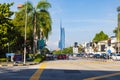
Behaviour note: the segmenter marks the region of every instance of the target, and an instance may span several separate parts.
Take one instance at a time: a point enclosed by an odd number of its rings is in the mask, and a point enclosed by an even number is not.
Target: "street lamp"
[[[26,64],[26,33],[27,21],[27,0],[26,0],[26,4],[25,15],[25,29],[24,42],[24,60],[23,64]]]
[[[24,39],[24,57],[23,60],[24,58],[23,64],[26,64],[26,33],[27,21],[27,2],[29,1],[26,0],[25,13],[25,27],[24,32],[25,30]],[[24,6],[21,4],[20,4],[16,7],[21,8]]]

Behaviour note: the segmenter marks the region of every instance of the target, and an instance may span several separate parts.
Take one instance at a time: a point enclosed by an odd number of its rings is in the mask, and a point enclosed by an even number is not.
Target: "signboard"
[[[108,54],[112,53],[111,52],[110,48],[108,51],[107,49]]]
[[[40,41],[40,38],[37,42],[38,47],[37,45],[38,49],[43,49],[45,45],[45,42],[42,38]]]
[[[7,58],[9,56],[14,56],[16,54],[12,53],[6,53]]]

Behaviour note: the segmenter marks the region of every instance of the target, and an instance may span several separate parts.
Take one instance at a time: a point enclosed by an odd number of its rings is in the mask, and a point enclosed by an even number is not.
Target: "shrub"
[[[46,55],[40,54],[38,54],[34,57],[36,58],[32,61],[36,62],[40,62],[44,60],[45,56]]]
[[[0,62],[4,62],[8,59],[5,58],[0,58]]]

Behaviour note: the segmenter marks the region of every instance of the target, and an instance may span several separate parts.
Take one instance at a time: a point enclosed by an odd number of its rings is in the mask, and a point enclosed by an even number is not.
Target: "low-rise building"
[[[86,53],[117,53],[119,49],[119,53],[120,51],[120,47],[117,46],[120,46],[120,42],[118,45],[117,38],[115,36],[111,36],[109,40],[106,40],[100,41],[96,43],[91,42],[85,43],[83,44],[84,50]]]

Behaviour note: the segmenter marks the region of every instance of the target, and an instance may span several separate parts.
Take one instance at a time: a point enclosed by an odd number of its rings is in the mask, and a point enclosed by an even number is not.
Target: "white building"
[[[111,45],[109,47],[108,42],[108,40],[99,41],[98,43],[88,42],[89,43],[84,43],[83,46],[86,53],[108,53],[108,49],[109,51],[110,49],[111,53],[116,53],[117,51],[118,46],[117,48],[118,45],[115,44],[117,44],[117,40],[115,36],[111,36],[113,37],[110,37],[111,41]],[[96,49],[96,50],[95,51],[95,49]]]

